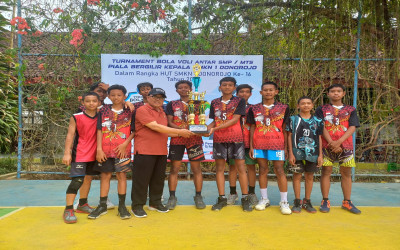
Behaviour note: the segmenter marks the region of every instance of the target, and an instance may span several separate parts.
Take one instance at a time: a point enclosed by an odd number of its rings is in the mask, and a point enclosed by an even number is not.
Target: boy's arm
[[[129,144],[134,137],[135,133],[133,132],[131,132],[131,133],[127,139],[121,144],[114,149],[114,150],[119,158],[127,158],[126,151],[126,149]]]
[[[67,166],[71,164],[72,158],[71,154],[72,152],[72,147],[75,135],[76,127],[76,123],[73,117],[71,117],[70,120],[69,124],[68,131],[65,143],[64,155],[62,161]]]
[[[288,131],[286,131],[286,123],[283,123],[282,129],[283,127],[284,143],[284,150],[286,156],[288,153]]]
[[[173,122],[173,116],[171,115],[167,115],[168,125],[169,127],[177,129],[181,129],[180,127]]]
[[[256,125],[255,124],[251,124],[250,129],[250,143],[249,141],[250,147],[249,154],[250,158],[254,159],[253,154],[253,138],[255,130]]]
[[[215,124],[214,122],[214,127],[210,129],[210,134],[211,134],[216,131],[222,129],[229,127],[237,123],[241,117],[241,115],[235,114],[234,114],[232,119],[216,127],[215,128]]]
[[[354,126],[350,126],[342,137],[341,137],[336,141],[332,141],[330,144],[330,146],[334,149],[340,147],[343,142],[347,139],[356,131],[356,127]]]
[[[178,129],[165,126],[161,124],[159,124],[155,121],[152,121],[152,122],[145,124],[145,126],[157,132],[161,133],[165,133],[172,137],[181,136],[187,138],[196,134],[186,129]]]
[[[286,132],[287,134],[287,138],[288,152],[289,160],[288,158],[289,164],[290,164],[294,166],[295,165],[295,161],[296,161],[295,157],[293,153],[293,148],[292,137],[292,133],[288,131]]]
[[[322,167],[323,161],[322,143],[322,137],[323,136],[319,135],[319,156],[317,161],[318,161],[317,167]]]
[[[102,149],[102,130],[97,129],[97,149],[96,160],[101,163],[107,160],[107,158],[103,150]]]
[[[134,112],[135,108],[133,104],[131,102],[127,101],[124,103],[124,107],[127,108],[129,108],[131,112]]]

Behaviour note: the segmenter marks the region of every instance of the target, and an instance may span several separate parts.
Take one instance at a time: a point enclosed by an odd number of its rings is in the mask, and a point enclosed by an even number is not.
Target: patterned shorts
[[[95,165],[95,170],[99,171],[100,172],[130,172],[132,167],[131,160],[130,158],[108,158],[105,162],[101,163],[98,163],[96,167]]]
[[[353,150],[349,149],[345,149],[340,153],[334,153],[330,150],[325,148],[323,148],[323,166],[332,166],[334,162],[339,162],[339,165],[343,167],[355,167],[355,162],[353,152]]]

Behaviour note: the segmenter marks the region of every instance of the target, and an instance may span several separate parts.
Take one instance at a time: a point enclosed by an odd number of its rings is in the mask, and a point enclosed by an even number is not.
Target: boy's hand
[[[98,150],[96,156],[96,160],[100,163],[104,162],[108,159],[107,158],[104,152],[102,151],[104,150]]]
[[[119,159],[120,158],[126,158],[126,150],[127,144],[123,143],[121,144],[114,149],[114,152],[116,152]]]
[[[330,148],[333,149],[337,148],[341,146],[341,143],[338,141],[332,141],[329,145]]]
[[[66,155],[64,155],[62,160],[63,164],[67,165],[68,166],[71,164],[72,158],[70,154]]]
[[[180,130],[179,131],[179,136],[186,138],[188,138],[196,134],[194,134],[194,133],[186,129],[182,129]]]
[[[107,91],[109,87],[109,84],[102,83],[101,82],[98,86],[104,90]]]
[[[250,146],[249,153],[250,158],[254,160],[254,154],[252,146],[251,148]]]
[[[212,136],[210,135],[213,134],[215,130],[215,128],[211,128],[209,133],[208,136]]]
[[[322,167],[323,163],[323,157],[324,156],[320,155],[317,160],[317,167]]]
[[[334,153],[340,153],[344,150],[339,146],[340,147],[332,148],[331,147],[331,151]]]
[[[134,105],[130,102],[128,101],[126,101],[124,106],[126,107],[124,108],[129,108],[132,113],[135,109]]]
[[[289,164],[291,164],[293,167],[295,165],[296,159],[293,153],[289,153],[289,160],[288,158]]]

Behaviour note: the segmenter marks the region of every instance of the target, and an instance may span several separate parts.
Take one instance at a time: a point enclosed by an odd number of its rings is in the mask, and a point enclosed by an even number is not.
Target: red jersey
[[[181,128],[188,129],[188,120],[187,122],[188,114],[188,104],[184,102],[181,100],[176,100],[174,101],[170,101],[167,105],[166,110],[166,114],[172,116],[173,116],[173,123],[180,127]],[[201,145],[203,144],[202,137],[200,136],[196,136],[196,135],[188,138],[178,137],[172,137],[170,141],[170,145],[184,145],[189,148],[195,145]],[[200,103],[195,104],[195,113],[198,113]]]
[[[108,159],[109,158],[118,158],[116,153],[114,149],[125,141],[130,135],[132,131],[131,129],[132,121],[133,114],[130,110],[125,108],[119,111],[112,110],[112,105],[105,104],[99,113],[97,129],[102,130],[103,137],[102,138],[102,148]],[[130,142],[126,149],[126,155],[130,156],[131,152],[131,144]]]
[[[356,110],[353,106],[347,105],[343,105],[340,109],[335,107],[330,104],[326,104],[321,106],[316,109],[316,116],[323,120],[325,128],[327,129],[331,138],[335,141],[341,138],[350,126],[360,127],[359,121]],[[347,149],[353,149],[353,136],[349,136],[342,144],[342,148]],[[322,144],[323,148],[327,148],[328,144],[324,137],[322,137]]]
[[[214,119],[215,123],[215,127],[225,123],[233,118],[233,116],[237,114],[243,116],[246,114],[246,103],[244,99],[235,96],[231,96],[233,97],[227,102],[222,102],[222,97],[214,99],[211,103],[210,112],[210,119]],[[243,132],[241,126],[241,120],[239,119],[237,123],[227,128],[221,129],[214,132],[213,141],[215,143],[224,143],[243,142]]]
[[[91,117],[84,112],[80,112],[75,114],[72,116],[75,121],[76,125],[76,129],[74,143],[72,151],[72,162],[88,162],[95,161],[96,159],[97,142],[96,137],[97,131],[96,126],[98,121],[98,117],[97,113],[94,117]]]
[[[250,104],[246,104],[246,115],[241,117],[242,125],[243,134],[244,140],[245,148],[250,148],[250,128],[251,124],[247,123],[247,121],[248,113],[252,105]]]
[[[255,124],[256,127],[253,136],[253,149],[272,150],[284,150],[285,148],[284,129],[283,125],[287,123],[289,116],[289,109],[288,105],[277,102],[276,101],[270,109],[261,103],[252,106],[249,112],[247,121],[251,124]]]

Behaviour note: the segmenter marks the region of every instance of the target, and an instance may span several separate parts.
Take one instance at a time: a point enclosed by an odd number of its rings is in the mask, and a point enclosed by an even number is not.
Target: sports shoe
[[[329,199],[327,200],[322,200],[321,202],[320,209],[319,207],[320,212],[327,213],[330,211],[330,203]]]
[[[253,209],[250,203],[250,200],[248,196],[246,197],[241,199],[242,208],[244,212],[251,212]]]
[[[87,202],[86,204],[85,204],[81,206],[80,207],[79,203],[76,209],[77,214],[78,213],[82,213],[89,214],[93,211],[94,211],[94,208],[90,207]]]
[[[145,211],[142,206],[136,206],[138,207],[132,208],[131,212],[133,213],[135,217],[142,218],[147,217],[147,213]]]
[[[294,202],[294,204],[291,210],[292,210],[293,213],[300,213],[302,208],[302,201],[299,199],[295,199]]]
[[[307,212],[312,213],[316,213],[317,211],[312,205],[310,200],[306,200],[304,197],[302,204],[303,210],[304,208]]]
[[[361,214],[361,211],[355,207],[355,205],[350,201],[352,200],[343,200],[342,204],[342,208],[351,212],[352,213],[357,214]]]
[[[115,205],[111,202],[109,198],[107,198],[107,209],[114,209],[115,207]]]
[[[203,200],[203,197],[200,195],[196,195],[192,198],[194,198],[195,205],[197,209],[204,209],[206,206]]]
[[[107,208],[99,205],[95,210],[91,212],[88,216],[89,219],[95,219],[101,216],[102,215],[108,214],[107,213]]]
[[[177,197],[175,196],[170,196],[166,205],[169,210],[171,210],[175,209],[175,208],[177,204]]]
[[[227,198],[218,197],[217,202],[217,203],[212,206],[212,210],[214,211],[218,211],[222,209],[223,207],[227,206]]]
[[[75,223],[77,222],[77,218],[76,217],[73,209],[65,209],[63,215],[63,219],[65,223],[70,224]]]
[[[238,199],[238,194],[229,194],[227,200],[227,205],[234,205],[239,198]]]
[[[157,211],[162,213],[166,213],[169,212],[169,209],[161,203],[160,204],[154,205],[149,205],[149,210],[153,211]]]
[[[127,209],[126,206],[119,206],[118,208],[118,212],[117,217],[118,215],[121,219],[125,220],[123,219],[127,219],[131,218],[131,215]]]
[[[290,215],[292,212],[289,206],[289,203],[286,201],[282,201],[278,204],[280,205],[280,210],[283,215]]]
[[[261,198],[258,203],[255,207],[256,210],[260,211],[265,210],[265,208],[270,206],[270,201],[267,199]]]
[[[258,203],[259,202],[256,194],[249,194],[248,197],[249,197],[250,205],[253,207],[257,205]]]

